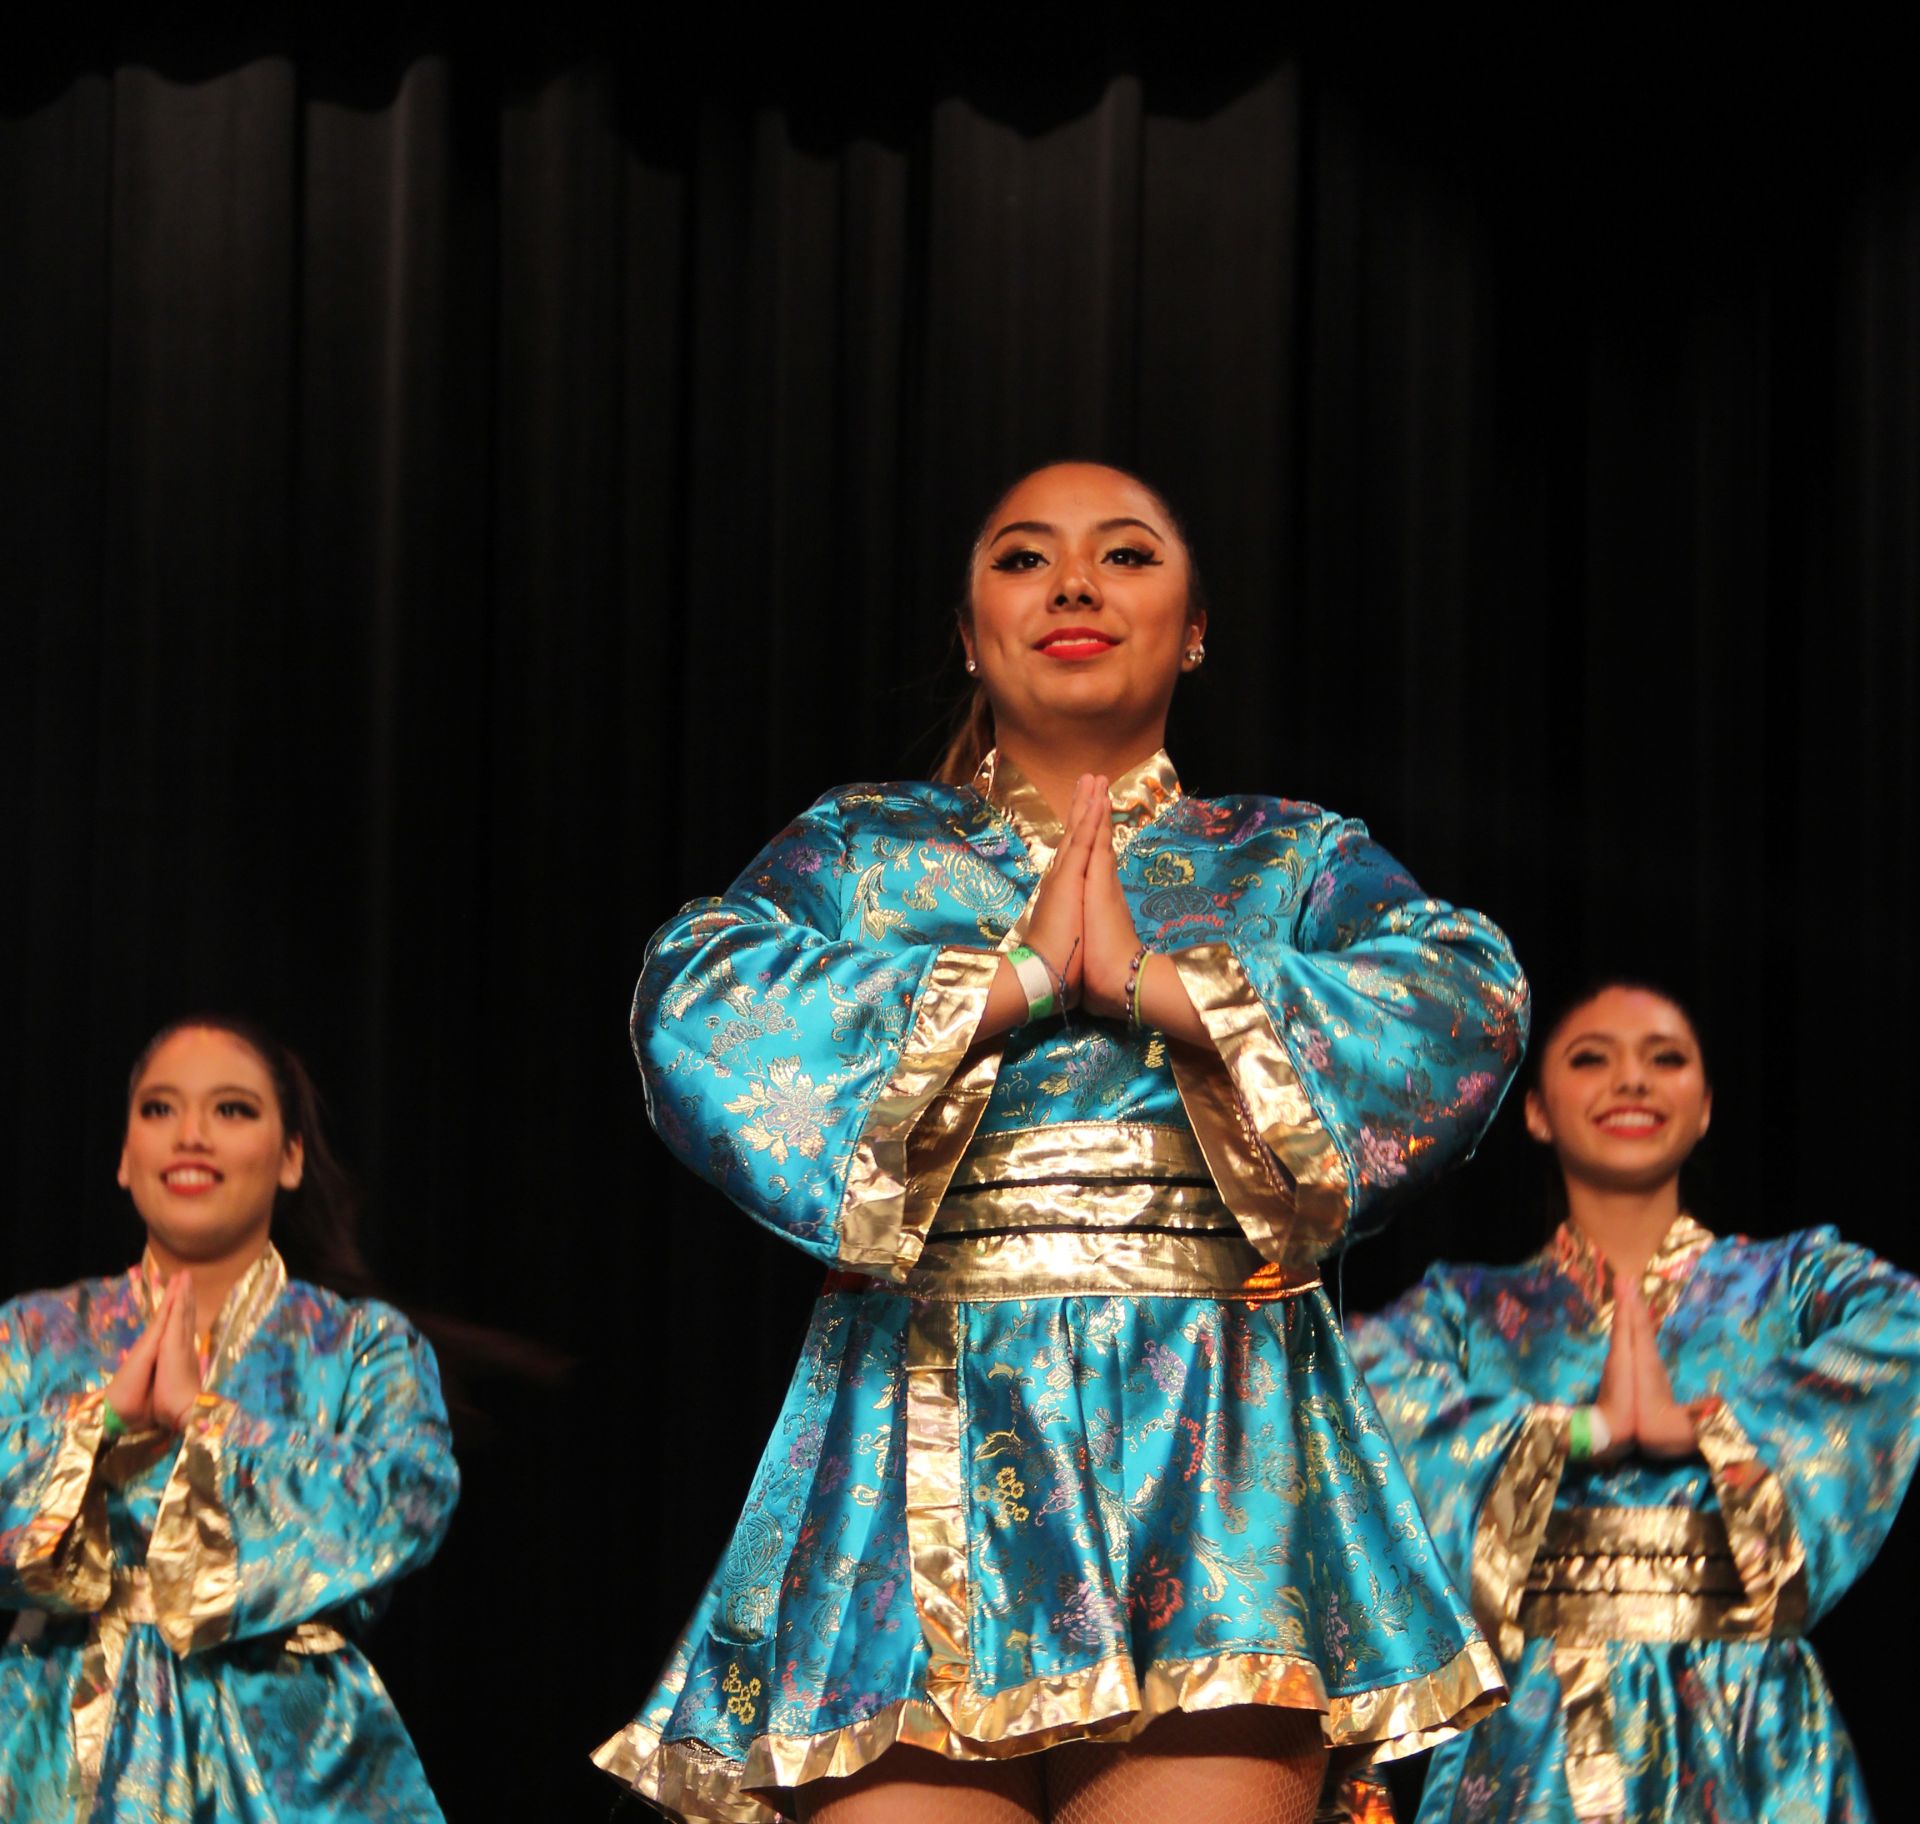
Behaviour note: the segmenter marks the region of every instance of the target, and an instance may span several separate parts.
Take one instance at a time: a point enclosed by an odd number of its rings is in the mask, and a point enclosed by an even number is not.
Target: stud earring
[[[1197,643],[1186,649],[1184,656],[1190,666],[1197,667],[1205,661],[1205,648],[1203,643]]]
[[[976,675],[978,671],[978,664],[976,659],[969,656],[965,663],[965,670],[970,675]]]

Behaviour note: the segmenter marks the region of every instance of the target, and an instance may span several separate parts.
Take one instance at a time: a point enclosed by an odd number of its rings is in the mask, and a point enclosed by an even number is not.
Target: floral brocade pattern
[[[1017,938],[1060,831],[1032,788],[996,756],[969,791],[920,784],[849,788],[824,798],[771,844],[723,897],[693,905],[655,937],[635,1000],[633,1033],[654,1125],[678,1156],[756,1219],[834,1269],[732,1542],[640,1715],[595,1754],[601,1767],[673,1816],[769,1824],[807,1781],[854,1772],[899,1741],[959,1759],[1027,1753],[1076,1735],[1131,1736],[1165,1710],[1260,1702],[1321,1711],[1329,1740],[1400,1753],[1447,1734],[1491,1703],[1499,1676],[1437,1554],[1311,1266],[1381,1201],[1459,1158],[1490,1120],[1525,1036],[1526,988],[1503,937],[1486,920],[1427,898],[1357,824],[1270,799],[1188,800],[1161,755],[1112,786],[1120,880],[1144,941],[1172,956],[1220,1043],[1217,1055],[1076,1014],[973,1046],[998,957]]]
[[[151,1287],[143,1270],[18,1299],[0,1308],[0,1604],[20,1612],[0,1658],[0,1814],[12,1824],[121,1820],[143,1824],[301,1824],[336,1819],[432,1821],[441,1816],[413,1747],[374,1669],[348,1639],[376,1615],[388,1586],[431,1556],[444,1532],[458,1489],[435,1365],[427,1345],[395,1310],[286,1280],[275,1256],[258,1321],[223,1354],[215,1325],[215,1380],[181,1438],[146,1431],[108,1446],[99,1432],[99,1391],[150,1317]]]
[[[1852,1824],[1871,1817],[1854,1750],[1802,1628],[1828,1610],[1875,1557],[1912,1477],[1920,1412],[1920,1284],[1824,1228],[1769,1241],[1713,1237],[1683,1216],[1654,1258],[1645,1285],[1675,1396],[1695,1408],[1702,1455],[1667,1463],[1631,1456],[1611,1468],[1567,1464],[1565,1410],[1594,1399],[1611,1337],[1612,1303],[1592,1248],[1568,1226],[1535,1259],[1515,1267],[1439,1266],[1392,1308],[1354,1327],[1354,1350],[1417,1487],[1435,1540],[1460,1577],[1472,1572],[1482,1625],[1500,1634],[1513,1696],[1505,1710],[1435,1755],[1420,1816],[1422,1824],[1621,1817],[1629,1824],[1814,1819]],[[1628,1519],[1677,1510],[1726,1524],[1750,1637],[1708,1638],[1684,1622],[1663,1640],[1624,1601],[1600,1600],[1619,1620],[1565,1636],[1529,1633],[1522,1590],[1542,1587],[1544,1527],[1622,1510]],[[1515,1544],[1515,1516],[1526,1513],[1511,1563],[1489,1547]],[[1537,1485],[1533,1508],[1515,1498],[1522,1479]],[[1647,1585],[1651,1561],[1627,1580]]]

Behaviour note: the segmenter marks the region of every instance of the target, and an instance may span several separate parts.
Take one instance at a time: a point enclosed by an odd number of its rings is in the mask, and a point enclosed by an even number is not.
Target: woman
[[[356,1266],[348,1189],[317,1122],[317,1100],[300,1061],[265,1034],[232,1021],[194,1020],[161,1032],[134,1068],[119,1175],[147,1229],[144,1256],[127,1274],[18,1298],[0,1309],[0,1603],[22,1612],[0,1657],[0,1814],[12,1824],[94,1821],[438,1820],[441,1816],[412,1745],[378,1677],[351,1640],[373,1617],[388,1586],[434,1554],[459,1485],[432,1351],[398,1312],[290,1278],[272,1232],[324,1264]]]
[[[1160,743],[1176,678],[1203,662],[1205,621],[1184,539],[1162,499],[1122,472],[1076,463],[1036,471],[1007,492],[977,539],[961,633],[996,746],[951,758],[940,782],[847,788],[815,803],[719,899],[693,904],[653,940],[632,1023],[653,1122],[672,1149],[755,1217],[832,1267],[786,1406],[735,1536],[655,1695],[595,1759],[670,1815],[741,1820],[1098,1820],[1144,1804],[1213,1802],[1234,1819],[1305,1819],[1320,1788],[1328,1748],[1403,1753],[1480,1712],[1499,1680],[1417,1526],[1410,1497],[1347,1358],[1313,1266],[1377,1200],[1462,1155],[1492,1113],[1522,1043],[1524,986],[1503,939],[1487,922],[1427,898],[1356,824],[1271,798],[1186,799]]]
[[[1420,1820],[1864,1820],[1870,1815],[1853,1750],[1803,1633],[1866,1567],[1886,1534],[1911,1474],[1920,1397],[1920,1285],[1823,1226],[1766,1242],[1711,1235],[1684,1211],[1680,1171],[1709,1126],[1713,1100],[1694,1024],[1679,1003],[1654,990],[1617,981],[1572,1005],[1547,1034],[1524,1112],[1530,1133],[1554,1150],[1568,1213],[1541,1254],[1516,1267],[1437,1267],[1392,1309],[1356,1328],[1355,1353],[1406,1460],[1435,1538],[1458,1575],[1470,1576],[1476,1615],[1498,1645],[1514,1691],[1507,1709],[1434,1757]]]

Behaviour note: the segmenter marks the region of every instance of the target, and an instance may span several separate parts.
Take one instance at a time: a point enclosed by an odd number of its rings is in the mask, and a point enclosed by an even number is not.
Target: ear
[[[1699,1130],[1699,1137],[1704,1138],[1710,1126],[1712,1111],[1712,1092],[1710,1088],[1706,1091],[1703,1101]]]
[[[1524,1118],[1529,1133],[1537,1142],[1552,1145],[1553,1133],[1543,1099],[1537,1089],[1528,1089],[1524,1103]]]
[[[1188,638],[1186,644],[1191,645],[1203,641],[1208,624],[1207,611],[1203,608],[1191,612],[1188,618]]]
[[[302,1181],[304,1169],[304,1144],[301,1137],[295,1136],[287,1142],[278,1179],[280,1187],[290,1191],[297,1188]]]
[[[118,1163],[116,1181],[121,1189],[130,1189],[131,1181],[131,1173],[127,1149],[124,1144]]]

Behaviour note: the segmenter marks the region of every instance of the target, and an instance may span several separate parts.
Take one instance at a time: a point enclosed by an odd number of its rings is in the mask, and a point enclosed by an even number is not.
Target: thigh
[[[1040,1757],[1033,1755],[1001,1761],[956,1761],[916,1748],[894,1747],[851,1777],[812,1782],[797,1793],[802,1824],[1042,1824],[1047,1817]]]
[[[1175,1712],[1158,1720],[1129,1744],[1065,1743],[1048,1755],[1048,1794],[1053,1824],[1167,1824],[1171,1819],[1210,1818],[1242,1824],[1310,1824],[1326,1777],[1327,1753],[1317,1712],[1241,1705],[1213,1712]]]

